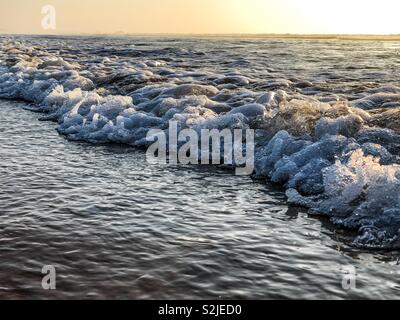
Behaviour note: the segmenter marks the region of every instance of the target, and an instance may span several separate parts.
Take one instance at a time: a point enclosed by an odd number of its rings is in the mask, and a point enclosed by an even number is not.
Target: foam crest
[[[359,235],[354,242],[355,246],[373,248],[400,248],[399,232],[400,226],[400,139],[399,88],[393,85],[371,88],[363,87],[329,90],[329,81],[321,83],[321,79],[337,79],[337,75],[330,73],[319,74],[314,83],[294,75],[287,79],[283,78],[283,70],[279,73],[253,58],[254,69],[248,69],[250,60],[227,60],[221,69],[195,68],[200,56],[211,64],[213,60],[209,54],[180,48],[171,48],[142,51],[133,48],[110,51],[105,47],[77,46],[71,54],[56,54],[54,50],[59,44],[51,46],[52,40],[42,45],[34,44],[34,40],[14,41],[0,39],[0,98],[25,100],[31,104],[28,109],[43,113],[42,120],[58,121],[58,132],[69,139],[94,143],[120,143],[141,147],[148,145],[145,136],[152,129],[168,130],[169,120],[177,121],[179,130],[191,127],[199,132],[203,129],[256,129],[255,177],[270,180],[283,186],[291,203],[309,208],[312,213],[327,215],[338,226],[359,230]],[[239,68],[248,74],[226,70],[226,66]],[[256,77],[258,70],[265,70],[263,77]],[[281,60],[270,60],[276,64]]]

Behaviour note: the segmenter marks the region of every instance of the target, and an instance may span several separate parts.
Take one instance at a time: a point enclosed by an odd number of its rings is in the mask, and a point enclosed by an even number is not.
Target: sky
[[[87,33],[91,34],[138,33],[207,34],[239,33],[244,34],[271,33],[314,34],[400,34],[400,0],[206,0],[0,0],[0,33],[49,34],[78,34]],[[47,16],[41,12],[44,5],[52,5],[55,9],[55,29],[43,28],[42,20]]]

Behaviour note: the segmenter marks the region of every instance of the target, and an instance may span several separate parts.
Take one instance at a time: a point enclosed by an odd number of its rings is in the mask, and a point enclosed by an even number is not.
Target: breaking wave
[[[251,78],[233,70],[249,67],[253,61],[242,56],[232,59],[212,61],[212,52],[182,48],[144,49],[127,48],[111,50],[93,42],[82,48],[69,39],[16,39],[0,38],[0,99],[22,99],[30,103],[29,110],[42,113],[41,120],[58,121],[58,132],[69,139],[94,143],[121,143],[144,148],[150,143],[145,138],[149,130],[157,128],[167,131],[169,120],[176,120],[180,128],[237,129],[256,129],[256,159],[255,178],[270,180],[285,187],[289,203],[309,208],[311,214],[326,215],[337,226],[359,230],[353,245],[364,248],[400,249],[400,87],[383,85],[373,88],[343,88],[343,94],[332,93],[322,84],[316,84],[304,79],[286,79],[272,68],[264,66],[269,78]],[[216,64],[225,66],[224,72],[201,66],[191,67],[206,57],[205,65]]]

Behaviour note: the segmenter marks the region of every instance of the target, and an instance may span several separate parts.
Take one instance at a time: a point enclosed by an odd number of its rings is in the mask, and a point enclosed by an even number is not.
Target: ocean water
[[[396,298],[398,289],[398,258],[400,218],[400,127],[399,42],[321,41],[251,39],[100,37],[0,37],[0,134],[2,219],[0,223],[0,296],[4,298],[362,298]],[[256,167],[253,177],[239,177],[221,167],[169,165],[151,165],[145,160],[146,134],[152,128],[167,130],[169,120],[178,121],[180,128],[255,129],[257,134]],[[41,289],[42,265],[55,265],[57,269],[57,291],[48,292]],[[349,291],[343,290],[342,281],[349,267],[356,268],[357,288]]]
[[[248,177],[238,177],[217,168],[147,165],[144,153],[128,147],[112,145],[95,146],[84,143],[72,143],[57,135],[54,124],[37,121],[37,115],[21,109],[21,104],[0,101],[0,140],[1,144],[0,193],[2,218],[0,222],[0,298],[123,299],[164,299],[179,298],[238,299],[309,298],[313,299],[378,298],[396,298],[400,289],[398,258],[396,253],[372,253],[352,249],[348,243],[348,234],[335,232],[333,227],[326,221],[309,217],[304,209],[287,206],[284,192],[278,188],[253,181]],[[41,270],[44,265],[55,265],[57,272],[57,290],[43,291]],[[342,281],[348,266],[356,268],[358,276],[355,290],[347,291],[342,288]]]

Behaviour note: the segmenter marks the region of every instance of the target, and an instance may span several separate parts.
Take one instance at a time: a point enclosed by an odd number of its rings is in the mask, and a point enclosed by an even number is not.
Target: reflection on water
[[[270,186],[214,168],[148,165],[145,161],[144,154],[127,147],[113,146],[95,146],[65,141],[54,132],[55,124],[36,121],[37,115],[21,109],[20,104],[2,101],[0,105],[0,201],[1,205],[0,236],[0,298],[253,298],[396,298],[399,289],[397,253],[370,253],[357,251],[346,246],[346,239],[352,235],[331,229],[326,222],[311,218],[302,210],[287,207],[284,194]],[[41,289],[42,265],[55,265],[57,269],[57,290],[49,292]],[[343,266],[354,265],[357,270],[357,290],[347,292],[342,289]]]

